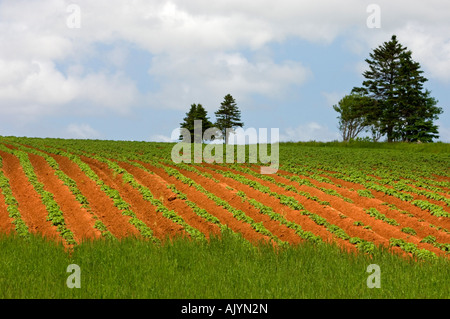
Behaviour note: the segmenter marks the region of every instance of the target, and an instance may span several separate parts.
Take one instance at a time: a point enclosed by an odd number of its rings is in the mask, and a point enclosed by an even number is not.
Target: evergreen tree
[[[234,131],[235,127],[243,127],[244,123],[241,120],[241,113],[237,106],[235,101],[233,97],[229,94],[227,94],[224,99],[224,100],[221,104],[220,108],[215,112],[216,118],[216,122],[215,126],[221,131],[224,139],[225,144],[228,144],[229,140],[229,134]]]
[[[398,122],[398,102],[399,94],[398,87],[399,73],[401,66],[400,58],[406,50],[397,40],[395,34],[388,43],[387,41],[381,46],[377,48],[370,55],[370,59],[365,60],[369,65],[369,70],[364,72],[363,75],[366,79],[363,83],[370,97],[378,101],[376,109],[372,110],[375,113],[370,116],[379,121],[373,125],[379,130],[382,135],[386,134],[389,142],[394,141],[394,129]]]
[[[394,131],[396,139],[407,142],[415,142],[419,140],[423,142],[431,142],[433,138],[438,138],[438,130],[437,126],[433,124],[433,120],[438,120],[438,115],[442,113],[442,109],[436,106],[438,102],[430,94],[430,90],[424,90],[423,85],[427,80],[422,74],[424,72],[420,70],[420,64],[412,60],[410,53],[406,53],[401,58],[400,79],[399,77],[400,89],[399,87],[400,95],[398,106],[399,106],[399,121]]]
[[[204,139],[202,138],[204,131],[214,126],[207,115],[207,112],[201,104],[192,104],[189,111],[186,113],[186,117],[184,118],[182,123],[180,123],[180,127],[186,129],[190,132],[191,142],[197,141],[201,141]],[[195,136],[194,123],[195,120],[202,120],[202,125],[201,136]],[[180,135],[179,139],[181,140],[184,138]]]
[[[211,128],[213,127],[213,123],[209,120],[206,109],[201,105],[203,104],[197,104],[195,120],[201,120],[202,122],[202,137],[199,138],[199,140],[202,140],[205,132],[206,130]]]
[[[430,91],[424,90],[423,85],[427,80],[422,74],[419,63],[412,60],[412,52],[398,42],[394,34],[389,41],[370,52],[370,59],[365,60],[369,65],[369,69],[362,74],[366,79],[361,88],[355,88],[351,91],[367,96],[375,101],[372,108],[367,109],[366,117],[372,129],[374,135],[386,135],[388,142],[397,141],[416,141],[420,139],[430,141],[437,136],[437,127],[432,123],[442,113],[442,109],[436,106],[437,102],[434,98],[430,97]]]

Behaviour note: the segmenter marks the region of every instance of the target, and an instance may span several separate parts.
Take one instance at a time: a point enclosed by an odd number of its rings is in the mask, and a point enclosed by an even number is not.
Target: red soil
[[[218,185],[212,180],[187,171],[181,170],[183,174],[194,180],[207,189],[226,200],[233,206],[243,210],[249,216],[258,222],[263,221],[264,226],[281,239],[294,243],[301,241],[300,237],[292,230],[272,220],[267,216],[260,213],[252,206],[248,203],[243,204],[241,198],[232,191],[226,189],[227,185],[246,192],[247,196],[256,200],[267,206],[271,207],[275,212],[279,212],[288,220],[301,225],[304,230],[309,231],[319,236],[326,241],[336,241],[340,243],[342,247],[348,250],[353,250],[355,247],[340,239],[335,238],[323,227],[319,226],[306,216],[301,215],[300,213],[286,206],[280,204],[278,199],[269,196],[269,195],[261,193],[248,186],[242,184],[232,179],[224,177],[212,171],[207,170],[215,178],[221,181]],[[284,235],[278,235],[280,232],[289,233],[289,238]],[[205,170],[205,168],[196,167],[201,170]]]
[[[211,233],[216,235],[220,233],[220,229],[217,225],[207,222],[196,214],[191,207],[188,206],[184,201],[177,198],[175,193],[167,187],[170,184],[157,174],[151,174],[139,168],[127,163],[120,163],[121,166],[134,176],[135,179],[142,185],[148,188],[155,197],[161,200],[165,206],[170,210],[174,210],[179,216],[183,218],[185,222],[193,227],[198,229],[204,233],[208,238]],[[160,223],[169,225],[173,227],[173,222],[163,217],[156,213],[154,216],[161,219]],[[162,229],[163,233],[167,233],[166,229]],[[176,225],[181,229],[182,227],[177,224]]]
[[[5,199],[0,189],[0,233],[4,233],[8,234],[15,231],[15,227],[12,223],[13,219],[9,217],[9,214],[7,210],[7,206],[5,202]]]
[[[42,202],[39,195],[28,180],[17,157],[8,153],[0,151],[0,154],[3,158],[3,169],[5,175],[9,180],[13,195],[19,204],[19,211],[24,221],[28,227],[31,233],[39,233],[46,237],[57,239],[61,238],[58,233],[55,226],[52,225],[50,221],[47,221],[48,213],[45,206]]]
[[[424,237],[431,234],[437,237],[439,242],[447,243],[450,242],[450,236],[431,227],[424,227],[423,222],[419,228],[417,224],[406,223],[399,226],[394,226],[369,216],[364,212],[364,208],[374,207],[379,208],[374,205],[362,205],[362,202],[375,201],[377,200],[361,197],[355,193],[351,198],[355,203],[349,203],[340,198],[325,193],[315,188],[304,185],[300,186],[296,183],[284,178],[272,174],[276,181],[293,186],[300,190],[306,191],[322,200],[328,201],[331,205],[331,207],[321,205],[317,202],[306,198],[291,191],[288,191],[269,182],[256,178],[251,175],[235,171],[229,169],[225,169],[241,175],[251,180],[254,180],[265,186],[270,187],[271,191],[293,197],[305,206],[306,209],[325,218],[331,223],[336,225],[343,229],[347,234],[353,237],[358,237],[372,242],[376,245],[380,245],[389,246],[389,238],[400,238],[418,245],[419,248],[425,248],[439,255],[444,255],[443,251],[429,244],[419,242]],[[315,181],[311,179],[307,178],[316,185],[338,191],[342,191],[342,189],[332,185]],[[409,235],[400,230],[404,227],[413,227],[419,233],[415,236]],[[367,230],[359,226],[352,225],[356,221],[360,221],[365,225],[371,226],[373,230]],[[382,206],[382,212],[392,219],[391,212],[386,213],[386,206],[380,205],[382,201],[377,201],[378,206]],[[347,218],[342,219],[339,215],[346,215]],[[402,222],[407,218],[402,214]],[[341,195],[347,196],[347,193]],[[236,186],[241,188],[244,186]]]
[[[207,170],[208,173],[211,173],[214,177],[231,185],[236,188],[244,191],[249,197],[254,198],[267,206],[271,207],[277,212],[282,212],[285,218],[294,222],[302,226],[302,228],[320,236],[324,241],[337,241],[342,245],[346,246],[351,250],[354,246],[347,241],[337,238],[323,226],[318,225],[308,217],[301,214],[285,205],[281,204],[278,198],[260,192],[246,185],[240,183],[231,178],[224,177],[220,174]],[[329,207],[320,204],[312,200],[307,199],[295,193],[288,191],[269,182],[264,181],[244,173],[226,169],[235,173],[246,177],[268,187],[273,191],[282,194],[293,197],[299,201],[308,211],[319,215],[327,219],[327,221],[340,227],[349,235],[372,241],[376,244],[384,243],[384,240],[372,232],[362,229],[362,227],[355,227],[352,225],[354,220],[350,218],[341,219],[339,211]],[[205,168],[198,168],[203,171],[207,171]]]
[[[302,239],[297,235],[296,235],[294,230],[290,229],[283,225],[280,225],[278,221],[271,220],[269,216],[262,214],[248,202],[242,202],[242,199],[235,193],[225,188],[232,185],[225,183],[216,184],[213,180],[206,178],[185,170],[180,170],[181,173],[187,177],[195,181],[207,190],[213,193],[217,196],[227,201],[233,207],[242,211],[256,222],[263,222],[263,226],[280,239],[292,243],[299,243]]]
[[[381,202],[385,202],[389,204],[393,204],[401,210],[407,211],[419,219],[423,219],[429,223],[449,229],[450,229],[450,219],[442,217],[437,217],[431,214],[408,202],[402,200],[393,196],[387,195],[381,192],[371,191],[372,194]],[[337,190],[344,196],[352,197],[358,196],[360,201],[364,199],[364,198],[357,195],[356,191],[352,191],[348,190],[349,188],[358,189],[364,189],[364,187],[358,184],[341,180],[330,176],[325,176],[335,183],[343,186],[343,188],[339,188],[335,186],[328,184],[324,184],[329,188]]]
[[[324,241],[337,243],[344,250],[355,251],[356,247],[345,240],[338,238],[323,226],[317,224],[307,216],[281,203],[278,198],[261,192],[234,179],[226,177],[211,168],[217,168],[230,171],[269,187],[271,191],[292,197],[302,204],[307,210],[324,218],[330,223],[339,227],[352,237],[357,237],[388,248],[390,238],[400,238],[440,255],[445,253],[432,245],[419,242],[425,237],[432,235],[441,243],[450,243],[450,234],[429,226],[432,225],[450,229],[450,219],[437,217],[409,203],[376,191],[371,191],[375,198],[360,197],[356,190],[365,188],[361,185],[340,180],[322,172],[324,176],[342,187],[312,179],[301,175],[316,186],[334,190],[354,203],[349,203],[338,197],[330,195],[319,189],[298,183],[277,175],[270,175],[277,182],[294,186],[297,190],[307,192],[323,201],[327,201],[330,205],[326,205],[249,174],[210,164],[204,164],[195,168],[212,175],[218,182],[190,171],[176,168],[183,174],[259,223],[282,241],[297,244],[303,241],[293,230],[263,214],[259,210],[236,194],[238,190],[243,191],[248,197],[262,203],[309,232],[321,237]],[[99,238],[102,234],[94,228],[95,216],[103,222],[111,233],[118,238],[129,236],[140,237],[139,231],[129,223],[130,217],[124,215],[94,181],[87,177],[76,164],[66,157],[50,154],[59,164],[61,170],[76,182],[80,191],[89,201],[90,211],[84,209],[71,192],[55,174],[44,158],[33,154],[28,155],[37,175],[47,191],[51,192],[63,212],[67,226],[74,234],[78,242],[88,238]],[[165,170],[146,163],[138,162],[154,174],[127,163],[116,161],[120,166],[133,175],[137,182],[145,187],[170,210],[174,211],[188,224],[208,236],[220,233],[220,227],[199,217],[185,200],[180,199],[168,186],[172,184],[198,206],[219,219],[219,221],[251,242],[270,241],[268,237],[256,232],[249,224],[234,218],[231,212],[217,204],[205,194],[167,174]],[[162,240],[179,236],[189,236],[182,226],[165,217],[149,202],[145,200],[140,192],[127,183],[104,163],[88,157],[81,157],[106,185],[117,190],[139,219],[152,229],[156,237]],[[19,209],[31,232],[37,232],[56,239],[61,239],[54,226],[46,219],[48,214],[38,195],[28,181],[16,156],[0,151],[3,158],[4,172],[10,181],[13,194],[19,203]],[[14,226],[9,216],[3,196],[0,191],[0,233],[14,232]],[[389,218],[395,219],[400,225],[394,226],[369,216],[364,210],[373,207]],[[405,227],[413,228],[418,234],[410,235],[400,230]],[[354,225],[357,220],[372,229]],[[399,248],[393,247],[392,251],[404,254]],[[398,209],[390,209],[386,203],[395,205]],[[294,174],[280,170],[278,172],[287,175]],[[253,166],[254,171],[259,173],[259,167]],[[403,209],[413,216],[402,214]],[[420,195],[413,195],[418,199],[425,199]],[[434,201],[441,206],[442,202]]]
[[[120,238],[132,235],[137,236],[139,235],[138,230],[128,222],[130,217],[122,215],[120,210],[116,207],[115,207],[113,202],[99,187],[96,183],[84,174],[76,164],[66,157],[58,155],[53,155],[51,154],[58,163],[62,171],[76,182],[80,191],[87,199],[94,214],[104,223],[107,228],[115,237]]]
[[[55,171],[51,168],[44,158],[34,154],[29,153],[29,158],[34,168],[39,181],[44,185],[45,190],[53,194],[56,202],[64,213],[64,219],[68,229],[72,231],[75,239],[78,243],[88,238],[99,238],[101,235],[100,231],[94,227],[95,221],[90,213],[79,203],[66,185],[55,175]]]
[[[116,174],[105,164],[93,159],[85,157],[81,157],[85,163],[89,164],[92,170],[110,187],[118,190],[123,200],[130,204],[132,210],[136,215],[136,217],[143,221],[153,231],[155,236],[161,239],[166,237],[183,236],[187,236],[187,235],[181,226],[163,217],[160,213],[156,212],[156,208],[152,204],[145,200],[140,193],[129,184],[124,183],[121,176]]]
[[[167,174],[163,169],[155,167],[147,163],[139,163],[161,177],[169,183],[174,185],[182,192],[187,195],[187,199],[197,204],[201,209],[205,209],[206,211],[220,220],[221,224],[226,225],[234,231],[241,234],[246,239],[252,242],[263,241],[268,241],[269,239],[257,232],[248,224],[244,222],[236,220],[233,216],[232,213],[222,207],[218,206],[215,202],[210,199],[204,194],[193,187],[191,187],[181,182],[174,177]]]

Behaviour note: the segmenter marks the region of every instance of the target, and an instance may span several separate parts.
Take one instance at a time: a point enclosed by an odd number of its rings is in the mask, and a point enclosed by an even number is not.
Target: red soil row
[[[342,228],[350,237],[357,237],[387,247],[391,238],[400,238],[441,255],[443,251],[429,244],[419,242],[427,236],[432,235],[441,243],[450,243],[450,234],[429,226],[430,224],[449,229],[450,223],[449,218],[438,218],[409,203],[381,193],[373,191],[374,198],[360,197],[356,191],[362,186],[326,176],[341,187],[314,180],[304,176],[299,176],[308,179],[316,186],[334,190],[354,201],[349,203],[338,197],[330,195],[314,187],[302,185],[280,176],[272,175],[276,181],[293,186],[298,190],[307,192],[323,201],[329,202],[330,206],[323,205],[318,202],[259,178],[227,168],[207,164],[197,167],[200,171],[210,173],[219,183],[211,179],[183,169],[178,169],[182,174],[193,180],[205,189],[226,201],[233,207],[242,211],[256,222],[261,223],[274,235],[281,240],[294,244],[300,243],[302,239],[291,229],[271,219],[236,194],[237,190],[245,192],[248,197],[254,199],[271,208],[278,213],[328,242],[335,242],[345,250],[355,250],[355,246],[344,240],[337,238],[324,227],[317,224],[308,217],[281,203],[277,198],[261,192],[210,169],[215,167],[224,170],[228,170],[269,187],[272,191],[295,198],[309,211],[325,218],[328,222]],[[124,216],[109,197],[76,164],[66,157],[49,153],[58,163],[62,171],[77,183],[79,190],[88,199],[90,210],[83,208],[67,186],[59,179],[43,157],[29,153],[29,157],[38,178],[47,191],[51,192],[63,212],[67,227],[73,232],[77,242],[99,238],[102,234],[94,226],[96,219],[101,220],[114,237],[140,236],[139,231],[129,222],[130,216]],[[165,170],[147,163],[139,163],[154,173],[151,173],[127,163],[118,162],[120,166],[133,175],[137,182],[149,189],[155,198],[160,199],[167,208],[174,211],[188,224],[208,236],[220,233],[220,228],[198,216],[185,200],[179,199],[168,186],[172,184],[180,191],[187,195],[187,199],[217,218],[220,222],[250,241],[268,240],[268,238],[257,232],[248,224],[233,217],[232,213],[214,202],[203,193],[167,174]],[[179,236],[189,236],[182,226],[165,217],[134,188],[103,163],[89,157],[81,157],[106,185],[117,190],[139,219],[151,229],[156,237],[162,240]],[[3,172],[9,180],[13,194],[19,204],[19,210],[24,221],[32,232],[56,239],[60,238],[56,228],[46,219],[48,214],[40,198],[28,180],[17,158],[13,155],[0,151],[0,155],[3,159]],[[9,233],[14,231],[14,226],[8,214],[4,199],[0,191],[0,232]],[[393,226],[369,216],[363,209],[373,207],[388,217],[395,219],[401,226]],[[404,227],[413,228],[418,234],[410,235],[400,231]],[[395,204],[398,210],[393,210],[382,203]],[[355,224],[356,220],[371,228],[369,230]],[[403,214],[399,210],[405,210],[414,217]],[[288,172],[278,171],[286,175],[293,175]]]

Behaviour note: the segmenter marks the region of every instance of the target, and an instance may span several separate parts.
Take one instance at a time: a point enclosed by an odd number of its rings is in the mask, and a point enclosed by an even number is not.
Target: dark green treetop
[[[222,133],[222,135],[224,138],[225,144],[228,144],[229,140],[229,134],[234,131],[235,128],[239,127],[243,127],[244,123],[241,120],[241,113],[237,106],[237,105],[233,97],[229,93],[224,97],[224,101],[221,104],[220,108],[215,113],[217,119],[215,125]]]

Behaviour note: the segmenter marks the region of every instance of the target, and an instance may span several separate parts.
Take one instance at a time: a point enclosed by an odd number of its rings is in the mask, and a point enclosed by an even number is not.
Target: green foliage
[[[365,209],[365,212],[370,216],[376,218],[374,219],[382,220],[382,221],[394,226],[398,226],[399,224],[398,222],[393,219],[389,218],[388,218],[383,214],[379,212],[376,208],[368,208],[370,209]]]
[[[365,189],[359,189],[361,190],[357,190],[358,195],[362,197],[373,198],[375,198],[375,196],[373,196],[373,194],[369,191],[371,190]]]
[[[367,124],[371,125],[372,132],[375,140],[386,134],[388,142],[398,141],[411,142],[429,142],[438,137],[437,126],[432,123],[438,119],[438,115],[442,113],[442,108],[436,107],[437,101],[430,96],[429,90],[424,90],[423,85],[427,80],[422,74],[419,63],[412,60],[412,52],[398,42],[397,38],[394,34],[389,41],[374,49],[370,55],[370,59],[366,59],[369,69],[363,73],[365,80],[362,87],[353,89],[351,93],[357,93],[374,101],[373,106],[366,109],[363,113],[367,120]]]
[[[428,210],[431,214],[437,217],[450,217],[450,213],[446,212],[442,207],[423,200],[415,200],[410,203],[424,210]]]
[[[352,93],[352,94],[344,96],[339,102],[338,104],[333,106],[334,110],[339,113],[338,120],[339,118],[339,127],[344,142],[347,142],[351,140],[356,138],[367,126],[369,124],[366,117],[367,109],[369,107],[375,103],[372,99],[361,95],[356,93]]]
[[[415,236],[417,233],[413,228],[407,227],[405,227],[401,229],[401,231],[408,234],[413,235]]]
[[[27,239],[29,235],[29,231],[28,227],[21,217],[19,209],[19,205],[17,201],[12,192],[10,184],[8,178],[4,174],[2,169],[3,167],[2,157],[0,155],[0,190],[1,190],[5,200],[5,204],[7,205],[7,209],[9,216],[13,219],[13,223],[15,226],[15,231],[19,236]]]
[[[241,113],[235,102],[234,98],[228,93],[224,98],[224,100],[219,108],[215,113],[216,117],[216,121],[215,126],[221,131],[224,138],[225,144],[228,144],[229,134],[237,127],[243,127],[244,123],[241,120]],[[229,130],[227,133],[227,129]]]
[[[216,165],[214,170],[209,171],[227,178],[231,178],[279,201],[281,205],[292,208],[297,213],[307,217],[317,225],[328,231],[336,237],[353,243],[358,250],[368,252],[372,251],[372,243],[355,240],[339,227],[343,221],[334,219],[337,225],[332,224],[330,220],[306,210],[304,201],[314,201],[324,206],[331,203],[320,200],[321,195],[313,196],[312,193],[317,191],[350,202],[354,195],[364,196],[385,197],[388,202],[390,196],[401,199],[433,214],[441,214],[445,212],[444,205],[448,205],[448,189],[450,185],[445,178],[450,176],[448,169],[450,160],[449,153],[445,151],[445,147],[437,144],[432,148],[421,145],[379,144],[378,148],[361,143],[349,142],[347,146],[340,144],[326,144],[282,143],[280,147],[280,160],[282,167],[276,175],[260,175],[256,166],[231,164]],[[228,211],[237,219],[249,224],[253,229],[267,236],[284,247],[286,243],[266,229],[259,219],[251,219],[245,212],[235,209],[232,204],[206,190],[205,188],[186,176],[185,171],[203,176],[216,184],[220,182],[204,169],[199,170],[196,165],[180,164],[175,165],[170,159],[171,143],[160,143],[42,139],[25,139],[7,138],[9,144],[15,141],[36,147],[46,152],[65,156],[76,163],[111,199],[124,215],[130,216],[130,223],[141,228],[140,233],[147,237],[151,234],[135,216],[129,204],[121,198],[119,192],[104,185],[86,163],[79,159],[81,155],[94,158],[107,164],[111,170],[125,182],[139,190],[139,184],[119,163],[125,162],[143,169],[142,163],[148,163],[164,170],[168,174],[205,195],[211,200]],[[238,196],[264,214],[293,230],[303,239],[317,243],[322,241],[320,237],[303,229],[283,215],[238,191]],[[183,201],[199,216],[221,228],[222,231],[230,231],[219,220],[192,202],[174,185],[167,185],[179,199]],[[152,203],[152,197],[145,189],[141,188],[141,195],[154,205],[160,214],[179,223],[184,223],[172,211],[163,209],[164,203],[156,198]],[[69,188],[82,205],[88,209],[89,204],[83,196],[77,196],[77,186],[58,172],[58,167],[52,162],[51,157],[46,159],[57,175]],[[394,225],[396,221],[388,218],[376,210],[368,210],[369,215]],[[448,253],[449,244],[435,241],[431,245]],[[364,188],[357,191],[347,186],[347,182],[360,184]],[[393,215],[403,212],[394,205],[389,204]],[[427,256],[428,253],[419,249],[415,256]],[[427,201],[416,201],[417,196],[432,200],[434,204]],[[420,222],[418,218],[409,213],[405,217]],[[444,228],[429,224],[441,232],[449,232]],[[402,245],[410,252],[415,251],[411,245]],[[370,225],[361,225],[360,231],[370,229]],[[343,217],[342,212],[335,212],[337,217]],[[97,221],[95,228],[104,229]],[[55,216],[55,223],[64,223]],[[327,200],[333,203],[333,198],[328,196]],[[91,154],[102,154],[99,158]],[[435,175],[444,177],[438,180]],[[147,169],[148,174],[154,173]],[[3,194],[6,187],[2,187]]]
[[[425,249],[420,249],[413,243],[407,242],[402,239],[398,239],[392,238],[390,240],[390,246],[396,247],[400,247],[403,250],[408,253],[411,253],[413,257],[417,258],[419,260],[435,261],[438,258],[435,253]]]
[[[65,240],[68,245],[75,245],[76,243],[74,235],[66,226],[63,213],[54,198],[53,194],[45,190],[43,184],[39,182],[34,170],[34,168],[29,159],[27,153],[19,150],[12,150],[1,144],[0,149],[11,154],[16,156],[19,160],[25,174],[33,187],[40,197],[42,202],[45,206],[48,213],[47,220],[51,222],[55,226],[61,237]],[[19,221],[19,224],[21,228],[20,233],[23,234],[25,230],[24,224]]]
[[[190,138],[189,142],[192,143],[192,142],[201,143],[203,139],[205,131],[213,127],[212,123],[207,115],[207,112],[201,104],[192,104],[182,123],[180,123],[180,127],[188,130],[190,134]],[[201,121],[201,126],[202,126],[201,130],[198,135],[195,135],[195,120]],[[183,141],[183,137],[181,134],[179,139]]]

